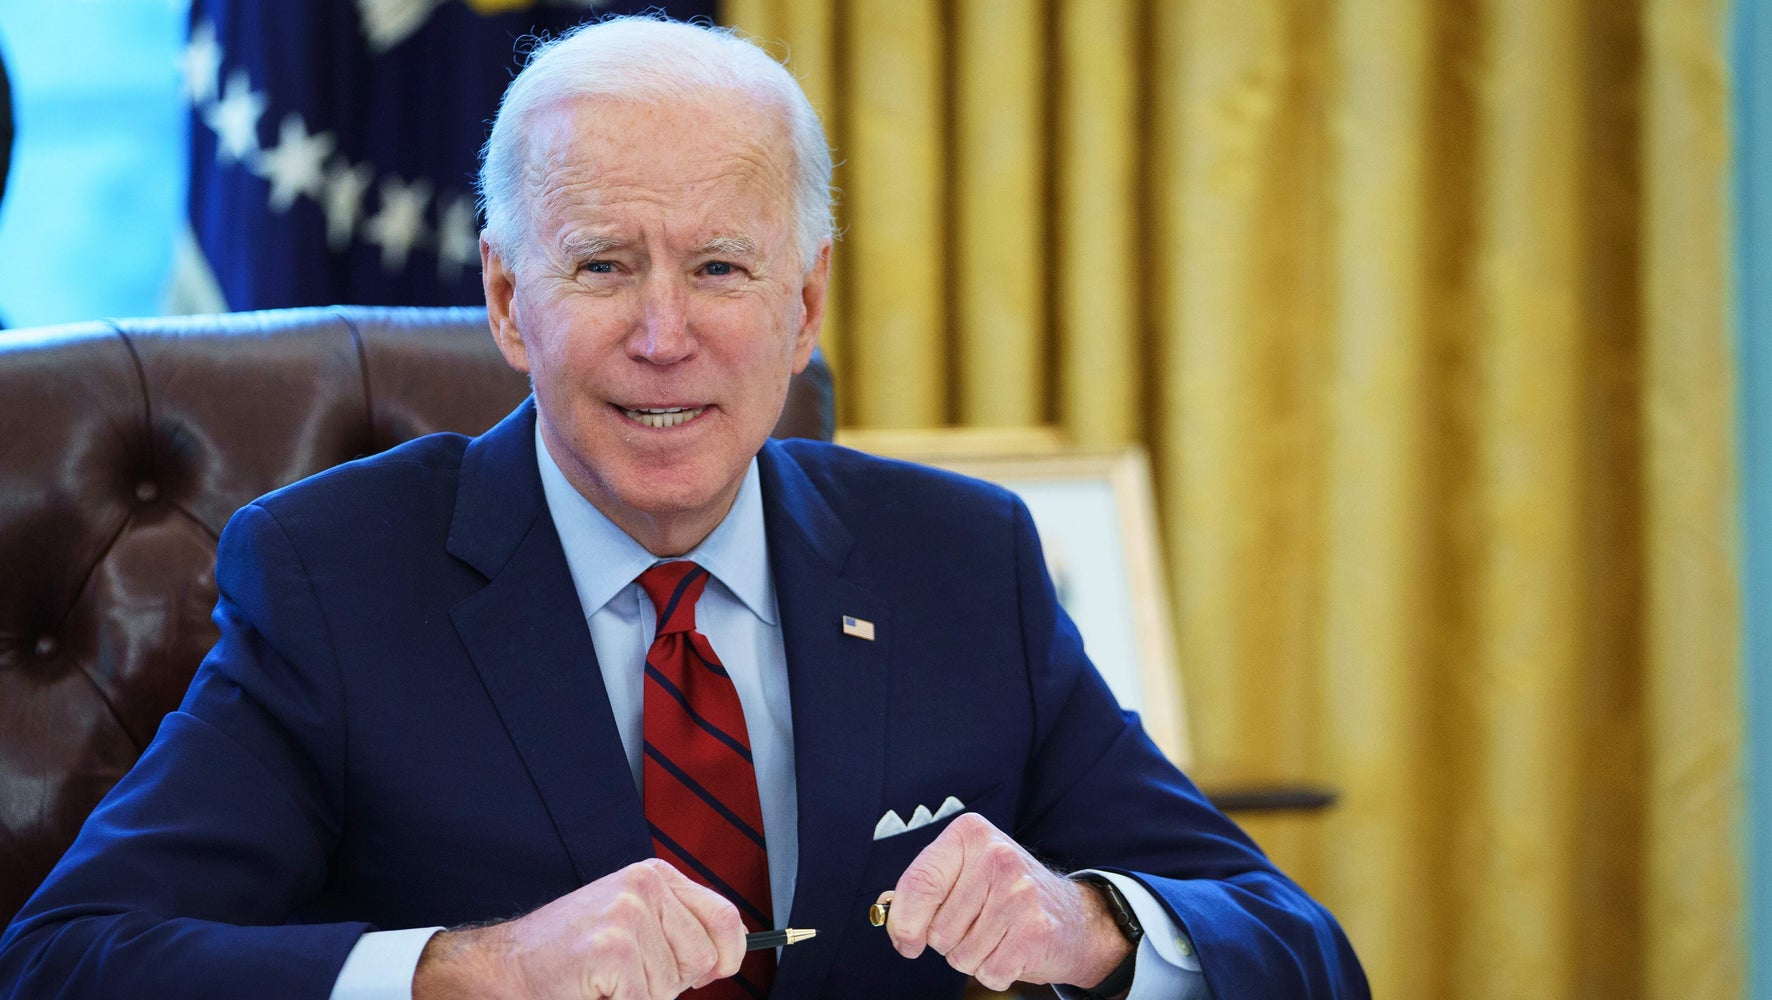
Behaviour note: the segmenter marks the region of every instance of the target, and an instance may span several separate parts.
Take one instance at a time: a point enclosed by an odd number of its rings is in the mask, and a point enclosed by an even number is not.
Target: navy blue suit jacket
[[[222,535],[218,555],[220,637],[181,705],[0,941],[0,993],[23,997],[324,997],[361,932],[504,918],[522,913],[652,853],[647,830],[535,463],[531,401],[480,438],[434,435],[310,478],[241,509]],[[1124,870],[1151,888],[1195,941],[1217,997],[1363,997],[1367,985],[1335,920],[1286,878],[1157,751],[1086,661],[1077,631],[1057,605],[1028,512],[1010,493],[986,484],[808,441],[770,442],[759,455],[766,526],[785,642],[796,744],[800,861],[790,926],[819,928],[819,937],[783,952],[774,997],[956,996],[962,981],[932,950],[915,962],[900,958],[864,914],[946,822],[875,842],[876,820],[955,796],[1054,865]],[[874,621],[874,642],[844,635],[842,615]]]

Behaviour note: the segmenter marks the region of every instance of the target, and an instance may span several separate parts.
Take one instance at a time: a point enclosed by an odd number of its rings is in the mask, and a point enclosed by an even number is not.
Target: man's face
[[[657,555],[681,554],[706,536],[730,508],[748,465],[780,415],[791,376],[804,368],[816,343],[828,273],[828,242],[807,271],[796,237],[789,137],[780,116],[740,96],[673,105],[578,99],[558,104],[530,136],[535,176],[528,204],[529,249],[511,262],[483,242],[484,280],[493,332],[509,364],[532,376],[543,441],[569,480],[602,512]]]

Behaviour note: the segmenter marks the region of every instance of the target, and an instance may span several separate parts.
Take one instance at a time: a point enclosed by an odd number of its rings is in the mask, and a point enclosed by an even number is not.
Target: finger
[[[586,947],[584,971],[590,975],[587,984],[594,995],[626,1000],[656,993],[658,976],[654,955],[664,949],[664,936],[660,925],[659,902],[669,896],[661,873],[646,861],[630,866],[580,890],[585,896],[578,901],[593,906],[583,943]]]
[[[967,925],[957,938],[945,947],[938,940],[941,935],[940,924],[953,899],[940,910],[930,932],[930,945],[945,955],[950,965],[956,970],[973,975],[998,947],[1009,932],[1012,924],[1011,913],[1003,903],[1001,887],[981,878],[968,876],[962,883],[984,884],[984,890]],[[976,871],[979,866],[973,865],[970,870]]]
[[[959,944],[945,955],[951,967],[968,975],[977,975],[979,970],[987,964],[989,958],[1001,945],[1007,932],[1007,926],[1001,922],[987,922],[980,920],[971,927],[968,934]],[[992,989],[1002,989],[994,985]]]
[[[616,1000],[641,1000],[655,995],[656,991],[646,955],[645,939],[657,935],[656,925],[650,921],[631,923],[626,943],[618,947],[597,949],[593,957],[591,995]]]
[[[937,838],[922,850],[901,875],[894,889],[894,898],[887,924],[887,931],[896,949],[906,958],[917,958],[928,943],[928,929],[937,911],[958,879],[964,867],[968,844],[975,838],[993,833],[995,828],[976,814],[966,813],[956,818]]]
[[[1006,991],[1016,982],[1023,979],[1027,970],[1027,942],[1017,935],[1012,925],[1005,921],[996,942],[987,955],[977,963],[971,973],[981,983],[991,990]]]
[[[951,957],[955,950],[963,947],[983,911],[991,886],[989,878],[969,851],[955,880],[931,917],[925,936],[928,945],[942,955]],[[974,946],[980,957],[987,952],[990,942],[982,950]]]
[[[745,956],[745,926],[737,908],[723,896],[686,878],[676,888],[679,901],[697,922],[700,935],[704,937],[713,951],[705,968],[696,970],[693,986],[699,988],[719,979],[727,978],[737,973]]]
[[[661,925],[671,956],[669,992],[665,995],[674,996],[692,986],[703,985],[717,977],[713,975],[722,962],[722,949],[714,930],[722,926],[720,909],[731,909],[731,904],[718,894],[694,881],[666,862],[656,861],[662,871],[661,888],[667,899],[660,904]],[[737,922],[734,910],[739,946],[742,955],[742,922]]]
[[[899,878],[894,889],[894,901],[887,920],[886,929],[891,941],[900,954],[908,958],[917,958],[926,947],[928,927],[960,867],[960,853],[938,841],[925,848]]]
[[[678,886],[688,880],[669,863],[654,859],[643,863],[646,872],[636,879],[636,891],[641,892],[651,918],[647,928],[649,933],[639,939],[639,956],[648,993],[655,997],[672,997],[682,992],[692,980],[701,974],[700,963],[712,961],[713,951],[710,943],[705,941],[700,922],[678,897]]]
[[[668,978],[666,995],[673,996],[692,985],[700,985],[719,961],[719,949],[710,936],[700,913],[688,903],[689,894],[680,886],[673,885],[661,913],[661,927],[668,950],[669,965],[665,970]]]
[[[621,970],[614,979],[614,986],[597,996],[606,996],[611,1000],[650,1000],[659,995],[648,979],[644,964],[636,960],[632,968]]]

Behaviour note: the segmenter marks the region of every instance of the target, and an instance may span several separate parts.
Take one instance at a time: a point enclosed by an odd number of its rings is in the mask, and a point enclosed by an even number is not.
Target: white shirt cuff
[[[432,936],[443,928],[431,927],[405,930],[369,932],[363,935],[348,955],[330,994],[330,1000],[411,1000],[413,979],[421,954]]]

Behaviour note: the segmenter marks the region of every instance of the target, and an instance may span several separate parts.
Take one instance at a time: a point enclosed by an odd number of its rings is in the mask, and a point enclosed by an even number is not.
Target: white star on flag
[[[318,198],[320,189],[325,182],[323,166],[337,143],[330,133],[309,134],[301,115],[291,112],[281,123],[278,146],[263,151],[255,172],[271,182],[269,205],[275,212],[286,212],[300,195]]]
[[[327,239],[329,248],[334,252],[341,252],[349,246],[361,214],[362,198],[373,176],[372,167],[367,164],[352,165],[341,156],[326,174],[323,205],[327,220]]]
[[[439,227],[439,279],[451,283],[459,277],[463,269],[478,262],[479,252],[475,210],[472,200],[464,194],[456,198],[444,212]]]
[[[395,176],[381,181],[379,188],[381,210],[364,225],[365,239],[382,247],[382,266],[389,273],[404,269],[411,250],[420,240],[424,233],[423,215],[431,196],[431,181],[420,179],[408,185]]]
[[[228,76],[222,99],[203,110],[203,120],[217,134],[217,160],[224,165],[246,159],[259,152],[257,125],[265,110],[267,102],[263,94],[252,90],[249,77],[244,70],[236,70]]]
[[[217,41],[213,23],[206,21],[192,29],[188,43],[177,63],[182,75],[184,93],[193,105],[202,105],[214,99],[223,55]]]

